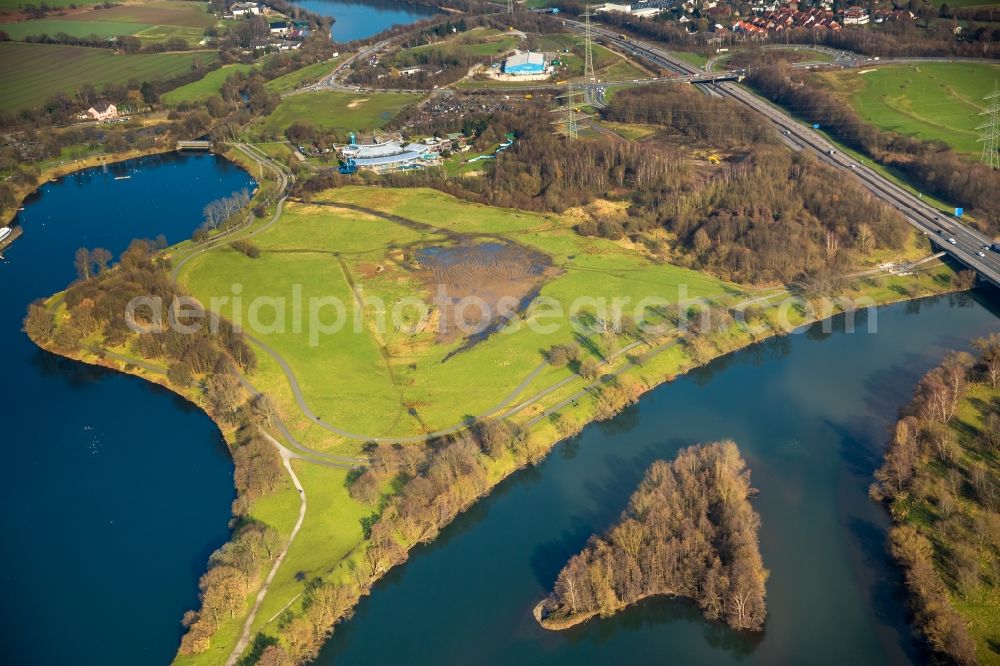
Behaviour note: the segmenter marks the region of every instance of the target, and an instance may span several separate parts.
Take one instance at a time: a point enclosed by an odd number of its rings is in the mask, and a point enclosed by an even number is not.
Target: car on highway
[[[948,240],[949,243],[953,245],[956,245],[957,243],[956,239],[952,237],[949,237]]]
[[[986,256],[984,252],[982,251],[977,251],[976,255],[982,258]]]

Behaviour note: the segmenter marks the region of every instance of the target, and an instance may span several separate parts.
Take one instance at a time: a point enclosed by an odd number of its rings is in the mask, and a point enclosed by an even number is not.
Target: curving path
[[[226,666],[233,666],[245,650],[250,640],[253,622],[274,578],[290,547],[301,528],[305,517],[307,506],[305,491],[291,465],[290,459],[297,457],[265,431],[261,430],[262,435],[272,443],[278,450],[290,478],[300,497],[300,508],[296,522],[281,552],[277,555],[270,571],[257,595],[253,606],[245,621],[240,637],[230,654],[226,662]]]

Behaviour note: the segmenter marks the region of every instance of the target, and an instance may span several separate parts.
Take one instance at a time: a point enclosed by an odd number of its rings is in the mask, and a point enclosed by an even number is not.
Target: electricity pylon
[[[509,14],[513,14],[514,10],[514,0],[507,0],[507,13]]]
[[[591,14],[588,6],[583,16],[585,17],[585,59],[583,75],[587,81],[594,81],[596,77],[594,69],[592,43],[592,35],[590,19]]]
[[[553,123],[560,126],[560,132],[567,136],[571,140],[577,140],[579,133],[579,126],[578,122],[579,112],[579,108],[583,103],[581,98],[584,96],[584,92],[579,88],[576,82],[570,81],[565,93],[556,97],[566,100],[564,106],[560,109],[554,110],[565,115],[561,118]]]
[[[994,169],[1000,168],[1000,153],[998,149],[1000,145],[1000,88],[995,80],[994,90],[983,99],[989,103],[987,109],[979,115],[987,116],[987,121],[976,128],[982,132],[979,139],[983,144],[981,161]]]

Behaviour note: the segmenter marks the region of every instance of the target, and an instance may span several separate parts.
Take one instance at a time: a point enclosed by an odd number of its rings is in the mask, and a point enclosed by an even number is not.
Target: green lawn
[[[264,136],[278,136],[296,121],[307,122],[320,129],[344,132],[351,131],[361,132],[381,129],[402,108],[421,99],[418,95],[398,93],[380,93],[358,94],[325,91],[304,93],[285,98],[273,113],[256,126]]]
[[[224,66],[210,72],[203,78],[175,89],[164,94],[161,99],[166,104],[173,105],[183,102],[190,102],[203,101],[219,92],[227,77],[237,72],[247,72],[253,69],[255,65],[247,64],[234,64]]]
[[[817,74],[817,80],[848,101],[863,118],[881,128],[927,140],[943,140],[958,151],[969,154],[979,154],[981,147],[976,129],[985,119],[979,115],[985,108],[984,97],[993,90],[994,81],[1000,78],[1000,65],[973,63],[921,63]]]
[[[386,220],[335,207],[336,202],[353,203],[456,232],[494,235],[535,248],[550,256],[559,273],[542,286],[541,295],[564,305],[557,332],[549,333],[525,325],[512,332],[494,335],[469,350],[446,359],[463,341],[438,342],[433,326],[413,334],[390,327],[381,332],[368,326],[374,315],[368,307],[365,327],[349,325],[312,343],[308,325],[295,332],[290,307],[279,317],[283,330],[261,331],[258,335],[288,360],[314,412],[329,422],[364,436],[408,436],[458,423],[467,416],[488,412],[510,394],[543,360],[540,350],[573,340],[568,309],[577,298],[628,298],[632,304],[652,295],[676,299],[681,288],[691,297],[729,298],[735,288],[716,279],[678,267],[653,263],[640,254],[606,240],[583,238],[570,228],[571,219],[469,204],[434,191],[347,187],[315,196],[312,204],[289,204],[280,223],[254,239],[264,252],[256,261],[228,249],[203,255],[190,263],[180,278],[203,303],[230,293],[234,281],[241,283],[243,300],[234,312],[232,303],[219,306],[225,315],[248,324],[252,299],[261,296],[290,298],[298,287],[304,300],[332,296],[346,304],[345,315],[351,323],[359,310],[349,283],[353,282],[366,297],[377,298],[391,306],[406,297],[426,301],[432,295],[402,260],[403,247],[441,243],[441,234],[415,230]],[[290,396],[284,376],[272,362],[264,362],[252,381],[273,396],[293,431],[308,441],[318,428],[301,417]],[[530,308],[525,321],[543,323],[546,312]],[[260,321],[271,321],[273,311],[265,309]],[[386,268],[380,275],[370,270],[377,264]],[[335,319],[333,309],[326,310],[326,322]],[[484,372],[492,378],[488,385],[481,382]]]
[[[145,80],[170,78],[189,71],[195,60],[207,65],[219,56],[213,52],[118,55],[107,49],[7,42],[0,45],[0,110],[11,111],[41,104],[57,92],[72,93],[80,84],[91,83],[98,87],[106,83],[123,84],[132,79]]]
[[[407,56],[431,50],[444,50],[461,55],[485,57],[503,54],[518,46],[520,41],[517,36],[505,33],[495,29],[473,30],[453,36],[443,41],[400,50],[395,57],[396,61],[408,62]]]
[[[703,67],[709,58],[701,53],[681,51],[673,51],[672,54],[682,60],[697,67]]]
[[[266,88],[271,92],[284,93],[315,82],[335,69],[341,58],[337,58],[312,64],[271,80],[266,83]]]

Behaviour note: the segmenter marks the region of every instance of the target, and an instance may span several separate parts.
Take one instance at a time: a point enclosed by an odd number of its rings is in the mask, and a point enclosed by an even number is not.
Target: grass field
[[[979,114],[986,108],[983,99],[993,88],[994,81],[1000,78],[1000,65],[973,63],[923,63],[815,74],[816,80],[846,100],[866,120],[881,128],[927,140],[942,140],[963,154],[978,154],[982,148],[975,128],[985,120]]]
[[[274,112],[256,126],[259,132],[267,136],[278,136],[296,121],[307,122],[319,129],[326,130],[363,132],[380,129],[402,108],[421,99],[418,95],[398,93],[384,93],[358,94],[324,91],[300,94],[284,99]]]
[[[551,257],[558,275],[543,284],[541,294],[569,307],[577,297],[642,299],[654,295],[675,296],[682,284],[690,297],[728,298],[734,287],[693,271],[651,262],[639,252],[627,250],[607,240],[582,238],[571,229],[572,219],[472,205],[429,190],[395,190],[349,187],[316,195],[312,204],[290,204],[280,224],[255,238],[264,254],[255,262],[229,249],[193,261],[181,278],[202,302],[229,293],[234,276],[239,276],[245,303],[264,295],[289,297],[299,284],[303,298],[333,296],[348,305],[348,314],[359,313],[351,286],[390,305],[410,296],[424,301],[432,295],[409,267],[412,248],[448,244],[444,235],[429,229],[492,235],[536,249]],[[291,320],[282,323],[283,330],[259,336],[287,359],[317,415],[352,432],[383,436],[407,436],[459,423],[468,415],[489,412],[542,362],[541,349],[573,340],[568,311],[562,314],[559,331],[550,335],[526,328],[494,336],[449,358],[465,341],[438,342],[432,328],[412,334],[392,329],[379,331],[346,326],[314,347],[305,328],[297,333]],[[297,432],[314,426],[295,416],[281,372],[269,372],[266,363],[253,381],[273,396]],[[339,203],[355,204],[404,217],[429,226],[423,232],[380,218],[337,207]],[[249,313],[222,309],[228,315],[246,320]],[[480,382],[483,371],[493,377],[487,387]],[[604,343],[590,340],[592,350]],[[544,315],[529,310],[527,318]],[[374,274],[373,266],[385,268]]]
[[[271,92],[284,93],[315,82],[334,70],[341,58],[337,57],[326,61],[311,64],[266,82],[266,88]]]
[[[5,12],[13,12],[27,4],[39,4],[30,2],[30,0],[0,0],[0,13]],[[52,8],[62,8],[67,7],[72,4],[82,4],[76,0],[52,0],[45,3]]]
[[[114,7],[1,25],[3,29],[13,40],[22,40],[29,36],[45,34],[53,36],[61,32],[74,37],[104,37],[133,35],[144,41],[165,41],[172,38],[181,38],[193,45],[202,39],[205,29],[217,23],[216,17],[207,12],[207,3],[182,0],[149,0],[145,2],[125,4]]]
[[[976,644],[979,664],[1000,665],[1000,656],[996,646],[1000,644],[1000,585],[978,578],[976,584],[962,594],[952,588],[950,596],[951,603],[967,623]],[[1000,389],[992,389],[986,384],[971,387],[959,406],[956,416],[949,425],[960,450],[957,466],[966,473],[984,463],[989,471],[995,458],[977,437],[983,428],[983,418],[990,405],[1000,401]],[[945,519],[940,509],[932,505],[927,506],[928,498],[924,496],[912,506],[905,520],[926,535],[934,544],[947,547],[954,541],[959,541],[973,548],[984,564],[982,572],[987,573],[995,564],[993,550],[988,546],[989,540],[976,533],[969,523]],[[936,460],[926,464],[921,473],[944,484],[947,470]],[[959,494],[960,513],[972,514],[983,509],[976,500]],[[941,569],[943,580],[952,580],[946,569]],[[963,525],[956,531],[954,525]]]
[[[254,65],[238,63],[224,66],[210,72],[203,78],[170,91],[161,96],[163,102],[170,105],[174,105],[183,102],[193,102],[202,101],[218,93],[226,79],[231,75],[237,72],[247,72],[253,69]]]
[[[93,48],[8,42],[0,44],[0,110],[11,111],[41,104],[57,92],[71,93],[81,84],[90,83],[98,87],[106,83],[124,84],[130,80],[165,79],[187,72],[196,60],[206,65],[219,57],[213,52],[117,55],[112,50]]]
[[[495,29],[477,29],[452,36],[444,41],[401,50],[396,57],[398,59],[409,54],[418,54],[426,51],[443,49],[458,54],[472,56],[487,57],[491,55],[500,55],[518,46],[520,40],[516,35],[507,34]]]

